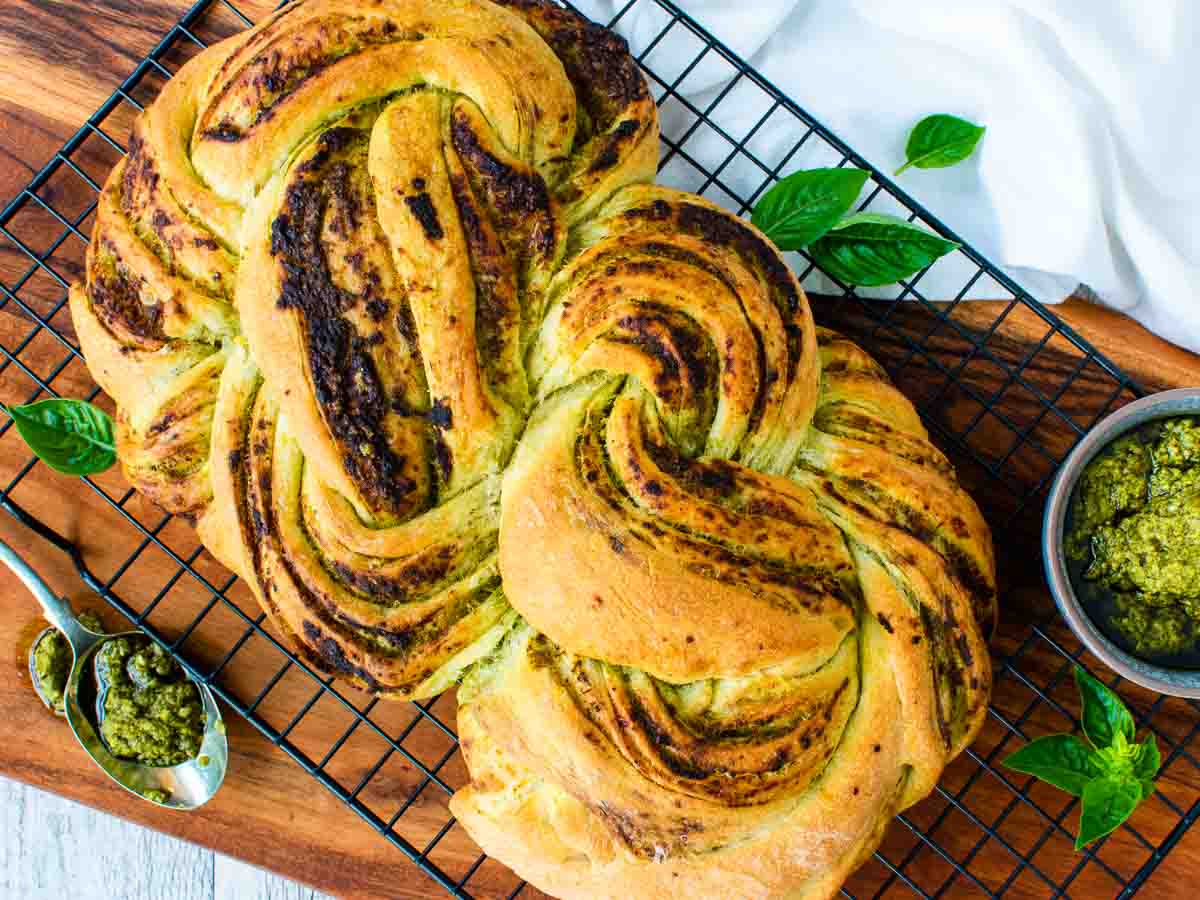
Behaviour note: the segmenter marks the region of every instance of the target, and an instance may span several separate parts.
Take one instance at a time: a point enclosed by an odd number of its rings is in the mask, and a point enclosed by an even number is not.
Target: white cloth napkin
[[[677,0],[682,8],[872,163],[887,173],[902,164],[908,129],[927,113],[948,112],[988,126],[975,157],[951,169],[907,171],[897,179],[901,186],[1042,301],[1057,302],[1083,281],[1107,304],[1131,314],[1156,333],[1200,352],[1200,300],[1192,293],[1200,275],[1200,2],[1193,0],[713,0]],[[645,64],[668,79],[682,72],[700,46],[686,28],[677,25],[648,53]],[[639,0],[615,26],[637,53],[645,49],[670,18],[653,0]],[[679,92],[702,109],[716,95],[733,71],[712,52],[680,83]],[[741,137],[767,109],[739,86],[712,114],[733,137]],[[786,151],[802,131],[794,121],[760,129],[750,147],[767,159]],[[687,153],[706,166],[719,165],[731,149],[727,141],[703,127],[686,144]],[[962,287],[961,271],[938,265],[920,285],[925,296],[941,299]],[[668,100],[663,109],[664,134],[683,133],[694,118]],[[836,162],[813,141],[782,172]],[[586,0],[578,5],[596,20],[607,24],[625,0]],[[676,159],[663,175],[684,187],[702,187],[704,178]],[[761,176],[733,162],[721,177],[725,184]],[[993,285],[981,283],[967,296],[997,296]]]

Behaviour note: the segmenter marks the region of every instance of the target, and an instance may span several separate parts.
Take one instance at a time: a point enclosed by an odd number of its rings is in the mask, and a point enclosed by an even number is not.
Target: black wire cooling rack
[[[934,795],[898,818],[880,850],[846,885],[845,896],[1129,897],[1139,889],[1200,813],[1200,763],[1189,747],[1200,729],[1197,704],[1147,693],[1112,679],[1165,752],[1159,790],[1127,825],[1081,854],[1071,850],[1076,801],[998,766],[998,759],[1032,736],[1073,728],[1078,709],[1069,670],[1087,657],[1045,600],[1036,541],[1043,496],[1054,469],[1093,422],[1142,391],[1111,362],[966,244],[937,263],[940,303],[924,296],[930,270],[871,300],[823,277],[802,254],[791,259],[813,297],[818,320],[847,331],[880,358],[914,402],[984,509],[997,537],[1003,591],[1001,622],[993,643],[997,680],[987,724],[975,745],[950,766]],[[481,854],[447,811],[448,797],[466,778],[453,727],[453,697],[414,704],[382,703],[313,673],[278,639],[247,592],[203,550],[189,526],[144,502],[113,472],[78,482],[57,477],[32,457],[0,468],[0,506],[69,555],[87,586],[176,655],[187,669],[445,890],[459,897],[535,895],[536,891]],[[78,276],[101,182],[121,153],[132,119],[186,59],[208,43],[252,23],[231,0],[200,0],[173,28],[0,215],[0,400],[19,403],[61,394],[105,402],[83,364],[65,303],[67,284]],[[948,228],[667,0],[629,0],[609,24],[626,34],[659,99],[663,126],[662,179],[744,213],[780,173],[818,165],[853,165],[871,172],[862,207],[906,216],[958,241]],[[103,524],[103,536],[65,537],[73,507],[85,502]],[[437,891],[413,871],[408,894]],[[970,294],[1000,301],[980,306],[963,300]],[[398,868],[389,888],[398,893],[405,877]],[[19,440],[5,421],[0,441]]]

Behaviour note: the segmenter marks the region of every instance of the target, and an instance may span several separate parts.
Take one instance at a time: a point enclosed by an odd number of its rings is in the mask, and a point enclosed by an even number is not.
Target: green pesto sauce
[[[97,653],[96,670],[99,681],[100,733],[109,750],[116,756],[154,766],[172,766],[196,757],[199,752],[206,720],[198,690],[174,660],[157,645],[142,637],[131,636],[107,641]]]
[[[146,799],[159,804],[165,804],[170,800],[171,795],[168,791],[156,788],[150,788],[145,790],[142,794]]]
[[[1156,421],[1124,435],[1102,450],[1086,467],[1075,490],[1068,516],[1065,549],[1073,582],[1091,616],[1113,641],[1131,653],[1163,664],[1200,667],[1200,418],[1181,417]]]
[[[55,712],[62,713],[66,687],[73,659],[70,647],[65,637],[57,629],[47,629],[34,647],[34,670],[41,692]],[[93,612],[85,611],[78,616],[80,623],[90,630],[102,634],[103,629],[99,619]]]

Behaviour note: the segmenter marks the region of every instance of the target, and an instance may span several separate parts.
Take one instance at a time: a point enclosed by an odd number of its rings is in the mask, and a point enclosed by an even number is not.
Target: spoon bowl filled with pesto
[[[85,613],[77,617],[67,602],[55,594],[28,564],[6,544],[0,541],[0,558],[34,594],[51,626],[38,635],[31,646],[29,661],[31,679],[40,698],[51,710],[63,714],[77,739],[96,764],[121,786],[146,800],[174,809],[189,810],[206,803],[221,785],[227,768],[228,750],[223,719],[210,689],[190,677],[171,656],[139,630],[104,635],[97,619]]]
[[[1060,610],[1083,643],[1114,670],[1149,689],[1180,696],[1200,697],[1200,389],[1186,388],[1149,396],[1127,405],[1094,427],[1077,445],[1058,472],[1047,502],[1043,533],[1043,549],[1047,579]]]

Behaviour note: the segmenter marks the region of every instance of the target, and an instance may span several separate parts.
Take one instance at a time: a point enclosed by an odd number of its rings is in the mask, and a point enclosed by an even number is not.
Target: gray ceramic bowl
[[[1200,699],[1200,670],[1171,669],[1146,662],[1127,653],[1110,641],[1091,620],[1077,597],[1069,579],[1063,545],[1064,523],[1068,506],[1081,472],[1096,454],[1121,434],[1153,420],[1185,414],[1200,414],[1200,388],[1184,388],[1151,395],[1128,404],[1099,423],[1081,440],[1059,470],[1051,488],[1045,510],[1042,540],[1045,573],[1054,599],[1073,631],[1091,652],[1120,675],[1142,686],[1160,693]]]

